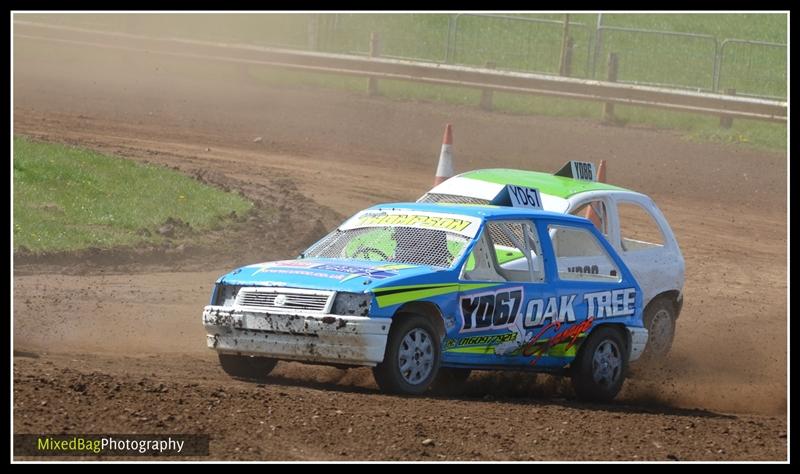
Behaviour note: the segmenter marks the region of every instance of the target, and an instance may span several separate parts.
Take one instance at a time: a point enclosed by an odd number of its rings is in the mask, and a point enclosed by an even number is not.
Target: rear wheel
[[[381,390],[389,393],[412,394],[422,394],[428,389],[438,373],[440,353],[440,342],[435,329],[428,319],[419,315],[407,315],[396,320],[391,327],[385,352],[384,360],[372,370],[376,381]]]
[[[648,338],[644,353],[642,355],[643,361],[656,361],[665,358],[670,351],[674,337],[676,317],[673,304],[668,300],[662,298],[654,301],[649,305],[645,311],[643,320],[645,328],[648,330]]]
[[[220,363],[224,371],[232,377],[253,380],[259,380],[264,378],[273,370],[277,363],[276,359],[264,357],[226,354],[218,353]]]
[[[622,336],[616,329],[600,326],[593,331],[589,338],[584,344],[575,360],[572,376],[572,384],[579,399],[589,401],[606,402],[610,401],[618,394],[624,382],[627,365],[627,354]]]
[[[444,367],[439,369],[438,375],[431,385],[431,389],[436,393],[446,395],[456,395],[461,393],[464,387],[466,381],[471,373],[471,369],[455,368]]]

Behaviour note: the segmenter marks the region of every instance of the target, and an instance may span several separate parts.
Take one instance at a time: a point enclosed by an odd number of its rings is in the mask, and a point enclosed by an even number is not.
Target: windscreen
[[[302,255],[307,258],[344,258],[449,268],[458,260],[479,229],[480,220],[472,217],[439,213],[402,211],[364,211],[351,218],[336,230],[315,244]]]

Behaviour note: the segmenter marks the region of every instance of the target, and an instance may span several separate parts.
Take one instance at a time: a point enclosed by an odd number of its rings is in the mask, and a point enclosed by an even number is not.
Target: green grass
[[[78,148],[38,142],[15,136],[13,160],[14,250],[24,247],[33,252],[76,250],[91,247],[104,248],[131,245],[143,242],[159,242],[164,239],[156,231],[168,218],[179,219],[189,224],[193,229],[201,231],[219,225],[231,211],[243,216],[253,205],[238,195],[204,185],[180,173],[159,166],[138,164],[131,161]],[[151,235],[146,237],[140,229],[147,229]]]

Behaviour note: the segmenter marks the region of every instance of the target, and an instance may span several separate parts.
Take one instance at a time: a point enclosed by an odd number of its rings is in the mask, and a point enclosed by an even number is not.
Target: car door
[[[642,292],[632,273],[610,244],[592,224],[562,220],[538,221],[539,234],[547,237],[541,241],[544,254],[552,256],[545,268],[552,277],[552,286],[555,297],[560,301],[558,319],[553,312],[532,310],[531,326],[540,332],[537,355],[541,356],[542,361],[531,363],[552,366],[565,366],[576,356],[580,346],[598,324],[612,323],[638,327],[642,327],[641,314]],[[571,271],[570,267],[576,258],[587,258],[597,259],[608,272],[588,273]]]
[[[526,335],[523,328],[526,306],[530,300],[552,297],[552,290],[546,277],[545,267],[546,259],[542,254],[535,222],[529,219],[506,219],[487,221],[460,273],[459,306],[455,324],[448,331],[443,350],[443,365],[448,366],[495,367],[526,366],[531,357],[521,354]]]

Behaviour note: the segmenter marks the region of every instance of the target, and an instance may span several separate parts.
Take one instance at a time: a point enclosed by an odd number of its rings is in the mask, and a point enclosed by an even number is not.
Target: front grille
[[[264,309],[269,309],[274,311],[299,310],[323,313],[329,311],[334,292],[268,288],[243,288],[239,293],[236,300],[236,306]]]

